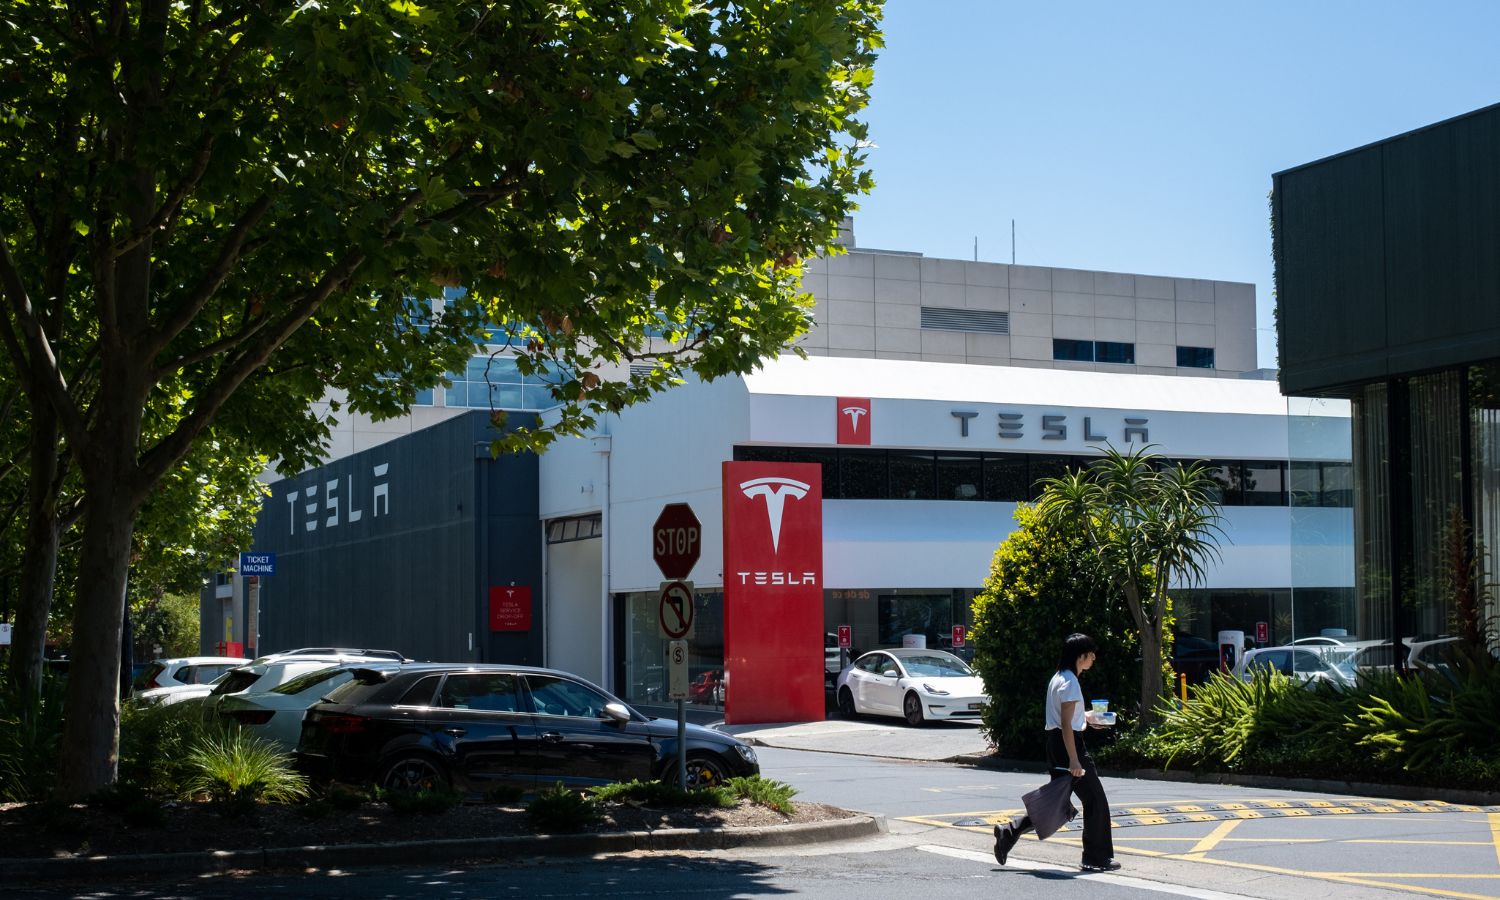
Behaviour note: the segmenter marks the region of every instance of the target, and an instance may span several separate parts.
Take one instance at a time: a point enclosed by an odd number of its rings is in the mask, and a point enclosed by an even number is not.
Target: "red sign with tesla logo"
[[[806,463],[723,462],[725,665],[730,675],[725,703],[725,722],[732,724],[821,720],[824,714],[824,645],[821,465]]]
[[[869,445],[871,441],[871,401],[867,398],[842,398],[836,398],[837,424],[837,443],[841,445]]]
[[[492,586],[489,590],[489,619],[491,632],[518,631],[529,631],[531,627],[532,608],[530,588],[513,586],[501,587]]]

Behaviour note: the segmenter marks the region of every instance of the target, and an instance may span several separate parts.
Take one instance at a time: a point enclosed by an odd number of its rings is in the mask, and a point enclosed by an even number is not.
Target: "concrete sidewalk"
[[[894,759],[929,761],[961,760],[968,761],[991,754],[992,748],[975,723],[949,722],[932,722],[919,727],[912,727],[897,719],[860,718],[798,723],[739,725],[713,724],[715,729],[734,735],[753,745],[787,749],[849,754]]]

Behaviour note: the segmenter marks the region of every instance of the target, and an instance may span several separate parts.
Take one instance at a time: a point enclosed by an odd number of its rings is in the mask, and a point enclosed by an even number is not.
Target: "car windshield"
[[[919,677],[965,677],[973,675],[973,671],[961,659],[946,653],[934,653],[929,655],[915,656],[905,656],[901,658],[902,663],[910,676]]]
[[[349,669],[333,668],[310,672],[290,680],[274,688],[270,692],[286,695],[294,695],[322,684],[338,676],[349,673]]]
[[[263,670],[248,667],[231,670],[214,683],[212,693],[216,695],[223,695],[237,693],[244,690],[257,682],[263,674]]]

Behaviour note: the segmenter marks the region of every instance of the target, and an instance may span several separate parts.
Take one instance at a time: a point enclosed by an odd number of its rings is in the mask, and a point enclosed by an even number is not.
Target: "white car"
[[[865,714],[899,716],[915,727],[930,719],[978,719],[990,699],[980,678],[963,660],[943,650],[913,648],[870,651],[861,656],[839,675],[836,691],[839,710],[846,716]]]
[[[165,688],[207,685],[232,668],[249,663],[248,659],[237,657],[209,656],[194,656],[190,657],[156,659],[147,664],[135,677],[132,684],[132,694]]]
[[[1256,671],[1262,669],[1273,669],[1284,675],[1297,678],[1306,683],[1328,683],[1338,687],[1352,686],[1355,680],[1347,662],[1350,653],[1347,649],[1313,645],[1309,646],[1286,646],[1257,648],[1246,651],[1242,656],[1239,670],[1242,680],[1251,681]]]
[[[300,735],[303,717],[307,708],[322,699],[334,688],[350,680],[356,670],[375,669],[393,673],[399,670],[399,663],[383,659],[371,659],[324,666],[290,679],[266,691],[229,694],[217,699],[214,711],[221,717],[235,722],[255,735],[277,744],[287,752],[295,751]]]

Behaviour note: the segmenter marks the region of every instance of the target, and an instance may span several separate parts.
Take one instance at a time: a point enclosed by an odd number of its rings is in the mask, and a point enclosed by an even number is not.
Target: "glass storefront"
[[[667,662],[668,641],[661,636],[658,618],[660,599],[656,592],[635,592],[615,595],[618,672],[617,692],[628,703],[652,705],[675,703],[669,697]],[[717,590],[695,591],[693,631],[689,638],[689,695],[686,702],[693,707],[722,709],[724,696],[724,638],[723,593]]]

